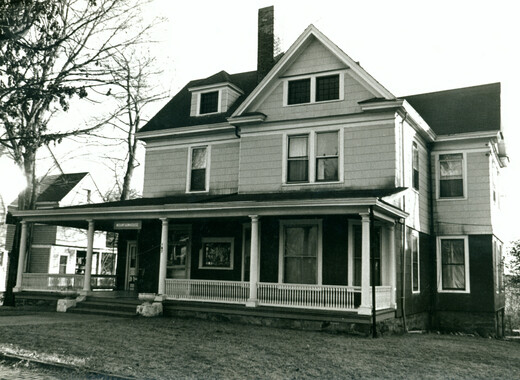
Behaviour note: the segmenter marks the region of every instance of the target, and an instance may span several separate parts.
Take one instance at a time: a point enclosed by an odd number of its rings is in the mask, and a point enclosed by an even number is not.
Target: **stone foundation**
[[[444,332],[460,332],[478,335],[484,337],[496,337],[496,322],[495,313],[492,312],[488,313],[441,311],[436,311],[436,326],[439,331]]]

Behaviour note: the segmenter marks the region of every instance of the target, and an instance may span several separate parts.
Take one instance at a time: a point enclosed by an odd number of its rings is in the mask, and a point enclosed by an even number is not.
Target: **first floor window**
[[[59,274],[66,274],[67,264],[68,260],[68,256],[60,256],[59,265]]]
[[[380,286],[381,284],[381,226],[374,226],[375,235],[371,239],[372,248],[374,249],[373,255],[370,253],[371,266],[369,270],[371,273],[372,265],[372,259],[374,263],[374,272],[371,277],[371,285]],[[362,267],[362,226],[358,224],[353,224],[354,252],[354,280],[353,282],[354,286],[361,286]]]
[[[439,155],[439,198],[451,198],[462,197],[464,196],[463,173],[463,153],[456,153],[454,154],[443,154]]]
[[[207,147],[195,147],[197,148],[192,148],[191,153],[190,183],[190,191],[206,191],[206,179],[207,157]]]
[[[338,181],[338,160],[339,156],[338,141],[338,134],[337,130],[332,132],[324,132],[316,134],[316,181]]]
[[[417,231],[412,231],[411,238],[411,253],[412,275],[412,292],[420,292],[420,287],[419,283],[420,277],[419,270],[420,272],[419,257],[419,237]]]
[[[467,268],[467,256],[465,238],[441,238],[440,241],[441,277],[441,290],[456,291],[466,291],[467,287],[467,280],[466,276]]]
[[[175,230],[170,230],[168,238],[167,268],[167,278],[186,278],[186,268],[188,257],[190,239],[190,235],[189,231]]]
[[[287,174],[287,182],[307,182],[309,178],[308,175],[309,170],[308,167],[309,160],[308,135],[298,135],[296,136],[289,136],[288,141],[288,151]]]
[[[204,114],[213,113],[218,112],[218,105],[219,91],[211,91],[213,92],[201,93],[200,96],[200,103],[199,114],[203,115]]]
[[[202,248],[199,257],[199,268],[204,269],[233,269],[234,257],[234,238],[202,238]]]
[[[318,226],[315,224],[307,225],[285,225],[283,230],[284,236],[284,278],[284,283],[311,284],[317,284],[318,236]]]

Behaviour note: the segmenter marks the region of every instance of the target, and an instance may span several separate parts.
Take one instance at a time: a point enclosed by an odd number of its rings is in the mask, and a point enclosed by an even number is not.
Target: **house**
[[[84,230],[75,228],[35,223],[31,229],[29,256],[26,262],[26,290],[40,289],[42,281],[46,286],[58,288],[66,288],[74,285],[74,275],[84,274],[86,261],[87,235]],[[47,175],[39,180],[36,190],[37,194],[35,206],[36,210],[45,210],[76,205],[102,202],[103,198],[90,174],[84,172],[53,175]],[[107,242],[107,234],[103,232],[98,232],[94,235],[93,244],[92,273],[98,276],[96,286],[105,286],[110,282],[114,283],[115,266],[116,258],[115,248],[110,246],[110,241]],[[7,233],[4,241],[8,250],[12,247],[15,229],[15,225],[7,225]],[[15,213],[17,208],[17,201],[7,207],[11,213]],[[48,274],[60,275],[60,278],[48,279]]]
[[[282,56],[273,57],[273,7],[259,10],[257,71],[232,74],[222,71],[204,79],[190,81],[136,135],[147,145],[143,199],[14,213],[26,227],[33,222],[87,228],[90,238],[95,230],[119,232],[117,288],[156,293],[155,301],[171,314],[201,310],[262,318],[324,321],[350,325],[425,328],[501,334],[503,323],[504,297],[501,277],[500,172],[508,162],[500,121],[500,83],[408,96],[395,96],[311,24]],[[22,270],[26,250],[22,243],[16,291],[25,292],[27,274]],[[92,294],[86,275],[82,292]],[[87,248],[87,268],[93,246]]]

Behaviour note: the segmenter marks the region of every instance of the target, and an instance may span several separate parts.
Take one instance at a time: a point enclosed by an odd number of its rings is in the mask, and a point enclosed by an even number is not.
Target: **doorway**
[[[138,271],[139,267],[137,249],[137,241],[128,241],[127,244],[126,274],[125,286],[125,290],[136,290],[136,286],[138,278]]]

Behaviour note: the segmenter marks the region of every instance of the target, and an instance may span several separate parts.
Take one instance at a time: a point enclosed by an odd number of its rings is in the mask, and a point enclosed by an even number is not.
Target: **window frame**
[[[411,162],[412,174],[412,179],[411,183],[412,185],[412,189],[418,192],[420,189],[420,166],[419,147],[417,142],[413,140],[412,145],[412,158]],[[415,165],[416,163],[417,167],[415,169]],[[415,159],[417,156],[417,160]]]
[[[470,262],[468,236],[466,235],[443,235],[437,237],[437,245],[436,249],[437,261],[437,277],[438,281],[437,287],[438,293],[468,294],[470,293]],[[464,260],[465,288],[458,290],[456,289],[443,289],[442,268],[442,256],[441,247],[442,240],[464,240]]]
[[[309,134],[297,134],[293,135],[287,135],[287,157],[286,161],[287,179],[288,183],[308,183],[310,180],[310,165],[311,153],[310,138]],[[292,161],[307,161],[307,171],[306,175],[307,179],[305,180],[291,181],[289,182],[289,174],[290,176],[289,163]],[[306,143],[307,149],[306,156],[290,157],[290,143],[292,138],[303,138],[304,136],[306,139]]]
[[[298,75],[284,78],[283,83],[283,107],[290,107],[314,104],[320,104],[332,102],[343,101],[345,96],[344,92],[345,72],[344,70],[334,70],[330,71],[312,74]],[[338,76],[339,93],[337,99],[323,100],[316,100],[317,90],[316,79],[318,78],[334,76]],[[304,80],[306,79],[310,79],[310,102],[295,103],[291,104],[289,102],[289,82]]]
[[[444,151],[435,153],[435,165],[436,171],[435,175],[436,179],[436,201],[448,201],[467,200],[467,155],[465,151],[457,150],[455,151]],[[440,197],[440,183],[441,179],[440,170],[440,155],[448,155],[450,154],[462,154],[462,177],[463,195],[455,197]]]
[[[411,246],[410,247],[410,257],[411,273],[410,271],[411,277],[411,289],[413,294],[418,294],[421,292],[420,281],[420,239],[419,232],[415,230],[411,230],[410,239]],[[417,258],[416,262],[417,266],[417,288],[418,289],[414,290],[414,284],[415,286],[414,279],[414,254]],[[417,242],[417,250],[414,252],[414,238]]]
[[[211,145],[194,145],[188,147],[187,173],[186,178],[186,193],[205,193],[209,192],[210,178],[211,149]],[[205,185],[205,190],[191,190],[192,166],[192,158],[194,149],[199,149],[202,148],[206,148],[206,152]]]
[[[207,90],[198,92],[197,95],[196,116],[204,116],[217,114],[222,112],[221,109],[222,89],[209,89]],[[201,111],[202,101],[202,95],[204,94],[213,93],[217,91],[217,111],[213,112],[203,113],[199,112]]]
[[[282,180],[282,186],[301,186],[334,184],[343,183],[344,181],[344,128],[331,127],[330,128],[315,130],[311,129],[299,130],[292,130],[283,133],[283,149]],[[317,180],[317,158],[316,154],[317,150],[317,134],[328,132],[337,132],[338,138],[338,179],[333,181],[327,180],[325,181]],[[308,136],[308,181],[288,182],[289,138],[295,136],[304,136],[304,135]]]
[[[317,236],[317,244],[316,267],[317,274],[316,279],[316,285],[323,285],[323,275],[322,254],[323,248],[322,241],[323,243],[322,219],[286,219],[280,220],[279,227],[279,247],[278,284],[287,284],[284,282],[285,264],[285,229],[288,225],[289,227],[293,226],[295,227],[302,226],[317,226],[318,231]]]
[[[170,238],[172,233],[186,233],[188,236],[188,242],[186,245],[186,257],[184,266],[180,265],[168,265],[168,261],[166,266],[167,270],[167,277],[165,277],[170,279],[175,277],[168,277],[168,270],[182,269],[184,267],[188,279],[190,278],[191,258],[192,232],[192,228],[191,224],[170,224],[168,230],[168,252],[167,256],[170,257],[170,251],[172,247],[178,245],[173,242],[170,242]]]
[[[234,237],[203,237],[201,240],[201,246],[199,250],[199,262],[198,269],[209,270],[230,270],[230,271],[234,270]],[[203,258],[205,245],[207,243],[230,243],[230,262],[229,266],[225,267],[205,266]]]

